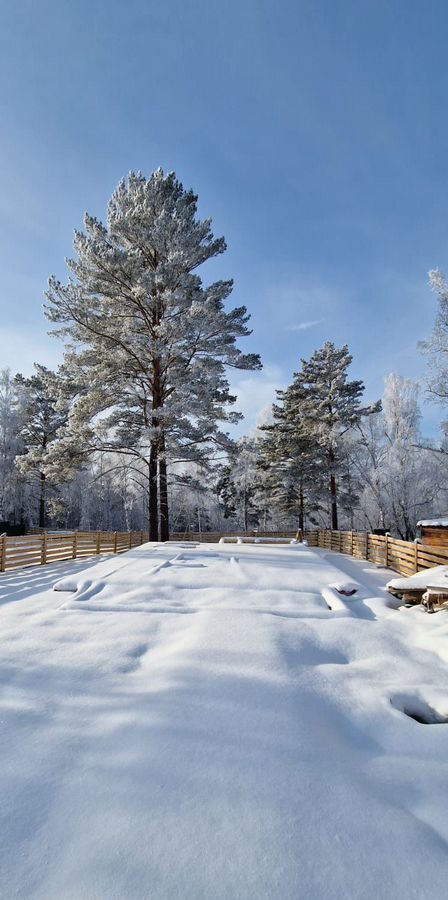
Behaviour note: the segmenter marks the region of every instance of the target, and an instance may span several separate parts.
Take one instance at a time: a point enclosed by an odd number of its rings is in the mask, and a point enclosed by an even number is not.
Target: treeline
[[[347,377],[351,358],[346,347],[338,349],[328,342],[305,362],[287,389],[279,392],[268,423],[228,447],[226,460],[209,466],[192,462],[173,465],[168,485],[172,532],[313,528],[384,529],[404,539],[413,539],[418,518],[446,513],[448,508],[447,459],[443,448],[431,447],[420,433],[419,385],[397,375],[388,375],[382,400],[369,406],[362,403],[362,384]],[[3,371],[0,375],[0,520],[45,527],[117,530],[147,530],[149,485],[147,468],[126,455],[103,452],[88,453],[69,476],[48,459],[57,458],[55,451],[68,418],[70,403],[61,410],[55,374],[39,366],[36,376],[28,379]]]
[[[0,523],[45,527],[148,530],[152,539],[165,540],[172,531],[313,527],[384,528],[403,538],[412,538],[418,517],[447,513],[445,432],[441,447],[434,447],[420,435],[419,386],[396,375],[387,377],[384,398],[368,405],[364,401],[364,384],[349,377],[351,358],[348,348],[327,342],[308,359],[303,359],[288,388],[279,392],[269,421],[252,435],[235,442],[230,439],[227,426],[240,420],[227,378],[228,368],[260,369],[259,355],[242,353],[238,340],[250,334],[245,306],[228,309],[232,280],[204,285],[197,270],[226,249],[224,238],[214,238],[210,220],[197,218],[197,196],[160,168],[148,178],[136,172],[120,182],[109,203],[106,225],[86,214],[83,231],[76,231],[67,284],[50,277],[45,311],[65,345],[63,362],[56,373],[38,364],[32,377],[0,372]],[[440,403],[448,402],[447,371],[443,364],[448,348],[448,290],[440,271],[430,277],[440,302],[434,332],[422,347],[430,362],[429,389]]]

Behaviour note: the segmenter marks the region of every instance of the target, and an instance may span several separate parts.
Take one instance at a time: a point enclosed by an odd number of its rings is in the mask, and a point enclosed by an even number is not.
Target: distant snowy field
[[[397,611],[383,588],[392,573],[349,558],[304,547],[149,544],[123,555],[87,563],[69,563],[0,576],[1,739],[0,744],[0,897],[9,900],[359,900],[443,899],[448,892],[448,724],[420,724],[401,710],[436,718],[448,716],[448,615],[429,616],[418,609]],[[355,599],[341,599],[329,585],[349,581],[359,585]],[[71,593],[51,590],[59,579]]]

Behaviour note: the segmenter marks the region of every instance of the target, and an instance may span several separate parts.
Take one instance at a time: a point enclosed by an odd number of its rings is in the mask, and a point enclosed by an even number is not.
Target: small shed
[[[427,545],[448,548],[448,516],[435,519],[422,520],[417,523],[417,538],[423,545]]]

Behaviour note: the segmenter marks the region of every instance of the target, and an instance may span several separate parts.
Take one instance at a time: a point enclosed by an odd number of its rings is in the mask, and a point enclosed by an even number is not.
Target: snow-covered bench
[[[431,586],[431,591],[436,591],[439,593],[448,593],[448,566],[442,565],[423,570],[409,577],[397,577],[388,582],[387,586],[387,590],[395,596],[402,597],[405,602],[416,603],[422,602],[424,595]]]

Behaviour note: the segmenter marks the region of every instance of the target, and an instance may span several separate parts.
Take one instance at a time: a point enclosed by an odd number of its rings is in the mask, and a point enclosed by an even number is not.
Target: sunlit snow
[[[448,875],[448,819],[445,811],[448,774],[448,616],[443,612],[431,617],[418,608],[397,610],[384,588],[392,573],[346,557],[300,546],[178,544],[145,546],[98,562],[57,565],[0,576],[0,662],[2,689],[0,719],[1,897],[29,900],[335,900],[445,898]],[[340,584],[357,587],[353,598],[339,595]]]

